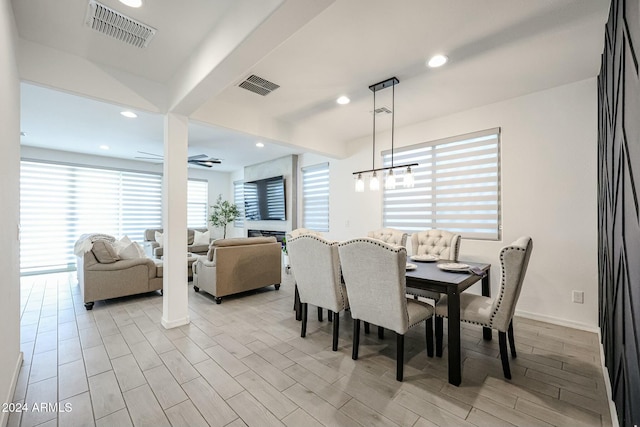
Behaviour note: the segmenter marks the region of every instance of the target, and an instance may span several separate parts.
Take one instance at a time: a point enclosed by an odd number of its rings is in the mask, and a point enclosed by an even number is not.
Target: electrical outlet
[[[584,302],[584,293],[585,292],[581,291],[574,290],[572,293],[572,302],[574,303],[583,304]]]

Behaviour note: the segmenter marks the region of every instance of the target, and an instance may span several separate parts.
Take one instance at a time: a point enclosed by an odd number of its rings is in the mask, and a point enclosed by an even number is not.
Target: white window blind
[[[162,188],[160,175],[28,161],[21,161],[21,266],[21,273],[74,269],[76,261],[73,251],[74,244],[80,235],[87,233],[106,233],[118,237],[126,234],[133,240],[143,241],[143,229],[161,227],[161,194]]]
[[[384,190],[383,205],[383,226],[400,229],[410,233],[433,228],[442,229],[457,233],[466,238],[496,240],[500,239],[500,128],[487,130],[401,148],[394,151],[393,165],[412,163],[419,163],[419,166],[412,167],[415,179],[415,188],[405,188],[400,184],[393,190]],[[384,166],[391,166],[391,152],[386,150],[383,154]]]
[[[329,231],[329,162],[302,168],[302,197],[303,219],[303,227],[318,231]]]
[[[201,180],[188,180],[187,203],[187,228],[207,228],[208,222],[208,182]]]
[[[234,181],[234,203],[237,207],[239,212],[239,216],[234,222],[234,227],[239,228],[243,228],[244,226],[245,213],[244,196],[244,181]]]

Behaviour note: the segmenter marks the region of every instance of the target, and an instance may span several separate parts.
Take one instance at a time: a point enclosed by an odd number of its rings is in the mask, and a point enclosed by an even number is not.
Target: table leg
[[[490,280],[489,271],[487,271],[486,275],[483,277],[482,282],[482,295],[485,296],[490,297],[491,295]],[[483,327],[483,339],[488,341],[492,339],[492,333],[491,328]]]
[[[450,290],[447,297],[448,305],[448,365],[449,383],[456,386],[459,386],[461,382],[461,356],[460,333],[460,297],[457,290]]]

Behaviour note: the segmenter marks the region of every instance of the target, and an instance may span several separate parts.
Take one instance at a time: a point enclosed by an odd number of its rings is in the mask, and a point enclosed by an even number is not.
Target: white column
[[[167,329],[189,324],[188,307],[187,264],[187,196],[188,118],[174,113],[169,113],[165,116],[164,125],[163,208],[164,247],[163,254],[163,306],[162,325]]]

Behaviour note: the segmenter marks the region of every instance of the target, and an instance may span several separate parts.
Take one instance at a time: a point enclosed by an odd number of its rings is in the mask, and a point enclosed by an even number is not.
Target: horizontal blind
[[[415,188],[404,188],[400,186],[393,190],[384,189],[383,208],[383,226],[400,229],[410,233],[433,228],[442,229],[457,233],[466,238],[496,240],[500,239],[500,157],[499,152],[500,130],[497,128],[402,148],[394,151],[393,164],[420,163],[412,169],[415,179]],[[382,154],[385,166],[391,166],[391,152],[387,151]]]
[[[302,168],[302,189],[303,227],[318,231],[329,231],[329,162],[321,164]]]
[[[234,227],[239,228],[243,228],[244,226],[245,213],[244,196],[244,181],[234,181],[234,203],[238,209],[239,214],[237,218],[234,222]]]
[[[208,222],[208,182],[203,180],[188,180],[187,203],[187,228],[207,228]]]
[[[133,240],[142,241],[144,229],[161,227],[161,196],[162,188],[160,175],[74,166],[22,160],[20,184],[21,198],[20,206],[21,224],[20,267],[22,273],[38,272],[73,269],[76,262],[73,247],[79,236],[88,233],[104,233],[119,237],[126,234]]]

